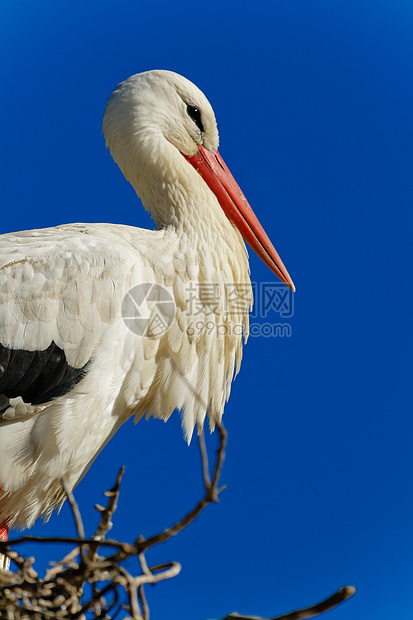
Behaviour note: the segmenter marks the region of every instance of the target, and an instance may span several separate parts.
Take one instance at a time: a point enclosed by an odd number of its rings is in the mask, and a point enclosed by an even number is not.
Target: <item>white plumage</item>
[[[239,370],[243,341],[248,336],[248,313],[245,305],[229,315],[223,290],[231,284],[241,287],[252,302],[247,255],[240,232],[227,217],[220,202],[194,166],[192,158],[202,152],[214,153],[219,145],[214,113],[205,96],[189,80],[168,71],[153,71],[133,76],[118,86],[108,102],[104,119],[104,134],[111,153],[153,217],[157,230],[149,231],[121,225],[101,224],[75,224],[0,236],[0,344],[10,366],[0,363],[0,385],[8,385],[0,402],[0,521],[11,527],[29,526],[42,514],[48,517],[63,501],[60,478],[65,475],[71,489],[80,481],[104,445],[130,416],[153,415],[166,420],[176,408],[181,410],[185,436],[189,440],[196,424],[203,425],[207,413],[212,424],[221,417],[234,374]],[[122,302],[130,290],[143,282],[164,286],[175,302],[176,311],[169,329],[157,336],[143,337],[129,330],[121,314]],[[53,370],[54,356],[45,363],[31,403],[15,393],[27,378],[20,365],[32,363],[34,373],[38,360],[21,352],[44,352],[56,345],[64,354],[60,376]],[[188,302],[190,286],[214,285],[220,292],[213,309],[198,304],[195,312]],[[148,315],[157,311],[156,300],[145,300],[140,309]],[[77,375],[66,392],[62,371]],[[57,396],[41,377],[52,378],[62,394]],[[284,267],[274,260],[283,280],[293,286]],[[10,386],[12,369],[19,383],[14,391]]]

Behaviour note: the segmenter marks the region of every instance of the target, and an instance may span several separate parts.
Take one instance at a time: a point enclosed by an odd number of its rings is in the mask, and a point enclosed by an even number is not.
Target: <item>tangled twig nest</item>
[[[219,448],[212,478],[209,473],[209,463],[203,435],[199,436],[202,459],[205,494],[195,507],[176,523],[158,534],[147,539],[140,535],[132,544],[105,538],[112,527],[112,518],[117,506],[124,468],[120,470],[115,485],[105,495],[109,498],[106,507],[95,505],[100,514],[100,522],[92,538],[86,538],[82,518],[77,504],[63,479],[62,483],[74,515],[78,537],[43,538],[27,535],[9,542],[0,542],[0,551],[10,558],[16,569],[12,572],[0,570],[0,617],[9,620],[77,619],[84,620],[91,618],[111,619],[128,617],[137,620],[149,620],[149,609],[144,590],[145,585],[152,584],[175,577],[181,571],[181,566],[177,561],[149,567],[144,554],[150,548],[168,540],[190,524],[209,503],[218,501],[218,497],[223,488],[218,486],[224,458],[227,434],[223,425],[217,424],[219,435]],[[34,569],[34,558],[23,558],[14,548],[25,542],[34,542],[39,544],[62,543],[72,544],[73,548],[66,556],[51,567],[42,579]],[[301,620],[314,617],[334,607],[351,596],[355,590],[352,586],[346,586],[319,604],[280,616],[271,620]],[[138,558],[142,573],[135,577],[125,569],[122,562],[134,556]],[[265,620],[260,618],[232,613],[221,620]]]

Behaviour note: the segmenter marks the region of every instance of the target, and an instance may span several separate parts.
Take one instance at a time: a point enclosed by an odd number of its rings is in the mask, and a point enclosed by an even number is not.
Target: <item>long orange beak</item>
[[[200,145],[198,153],[190,157],[184,156],[198,172],[218,199],[220,205],[229,219],[238,228],[244,239],[272,271],[290,288],[295,292],[295,287],[284,265],[249,204],[218,151],[212,152]]]

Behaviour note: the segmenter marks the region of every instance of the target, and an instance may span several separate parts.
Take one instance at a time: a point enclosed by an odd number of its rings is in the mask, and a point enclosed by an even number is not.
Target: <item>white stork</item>
[[[248,313],[245,306],[229,313],[223,287],[242,287],[249,306],[252,298],[246,249],[242,236],[282,281],[293,289],[292,280],[218,152],[218,134],[214,113],[204,94],[188,80],[170,71],[150,71],[133,76],[119,85],[108,100],[103,122],[104,135],[111,154],[155,221],[156,231],[115,224],[74,224],[0,235],[0,523],[5,528],[30,526],[41,515],[47,518],[64,500],[60,478],[64,475],[71,490],[77,485],[110,438],[132,414],[137,421],[145,414],[168,420],[175,408],[181,410],[184,431],[188,441],[196,424],[201,428],[208,413],[211,426],[221,418],[233,376],[239,371],[243,340],[248,336]],[[160,285],[174,300],[174,313],[168,329],[161,333],[143,336],[128,328],[120,309],[130,290],[143,283]],[[194,312],[189,307],[189,286],[214,286],[220,291],[212,311],[198,304]],[[141,309],[150,318],[158,309],[156,294],[143,299]],[[196,312],[197,326],[192,328]]]

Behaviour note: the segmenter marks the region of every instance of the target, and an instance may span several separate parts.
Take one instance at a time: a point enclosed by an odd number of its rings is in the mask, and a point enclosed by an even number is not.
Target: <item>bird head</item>
[[[292,280],[273,246],[235,180],[218,152],[219,137],[214,112],[207,98],[195,85],[185,78],[171,71],[155,70],[135,75],[119,84],[108,100],[103,121],[103,129],[107,145],[126,178],[132,183],[146,208],[152,211],[159,228],[169,222],[164,215],[165,203],[170,205],[171,212],[179,202],[174,195],[179,187],[184,188],[187,196],[191,196],[191,185],[212,192],[228,219],[234,224],[248,244],[285,284],[295,290]],[[193,174],[194,168],[204,181],[201,188],[198,179]]]

